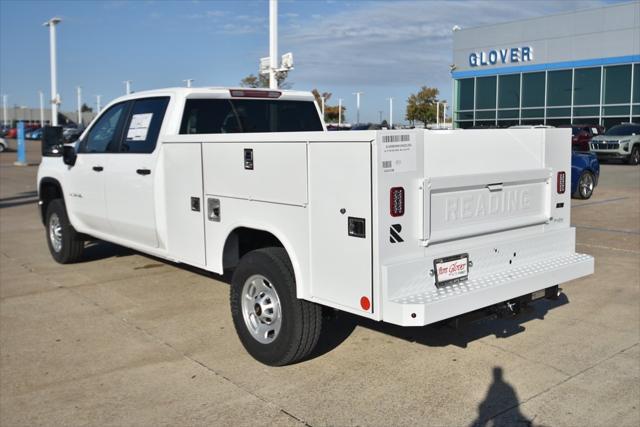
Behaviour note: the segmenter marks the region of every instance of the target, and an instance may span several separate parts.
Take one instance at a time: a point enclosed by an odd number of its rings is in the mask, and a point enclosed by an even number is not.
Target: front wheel
[[[322,315],[320,306],[306,301],[297,299],[295,279],[292,266],[284,248],[272,247],[251,251],[242,258],[233,276],[230,293],[231,312],[236,331],[244,347],[256,360],[271,366],[281,366],[295,363],[307,357],[317,344],[321,329]]]
[[[640,164],[640,147],[636,144],[633,148],[628,160],[628,163],[632,165],[636,165]]]
[[[72,226],[69,221],[64,203],[61,199],[51,200],[47,208],[46,217],[46,236],[49,249],[52,256],[57,263],[66,264],[76,262],[81,256],[84,246],[84,242]]]
[[[588,171],[583,171],[579,178],[578,185],[575,196],[581,199],[588,199],[592,196],[595,185],[594,177],[592,173]]]

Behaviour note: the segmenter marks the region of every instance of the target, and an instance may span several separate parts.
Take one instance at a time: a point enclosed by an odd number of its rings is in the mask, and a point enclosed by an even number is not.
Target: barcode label
[[[410,140],[410,135],[404,134],[402,135],[384,135],[383,137],[383,141],[384,143],[397,142],[406,142]]]
[[[382,163],[382,167],[385,168],[391,168],[392,166],[392,161],[383,161]]]

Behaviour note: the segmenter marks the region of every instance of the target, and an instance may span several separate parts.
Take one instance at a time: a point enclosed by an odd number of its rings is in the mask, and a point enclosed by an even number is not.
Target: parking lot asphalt
[[[538,302],[534,311],[515,319],[449,326],[401,328],[340,314],[329,323],[316,356],[294,366],[272,368],[259,364],[245,352],[235,334],[228,306],[228,285],[222,277],[166,262],[112,244],[98,243],[88,248],[83,263],[61,266],[50,258],[36,207],[35,166],[14,167],[15,152],[0,153],[0,426],[32,425],[341,425],[479,425],[610,426],[640,426],[640,167],[603,164],[600,183],[591,200],[572,202],[572,223],[577,229],[578,251],[596,256],[596,274],[562,285],[566,295],[557,302]],[[28,142],[28,160],[37,165],[39,143]]]

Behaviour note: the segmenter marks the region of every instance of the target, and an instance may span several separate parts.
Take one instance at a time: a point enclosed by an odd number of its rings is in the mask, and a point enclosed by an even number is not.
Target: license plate
[[[436,286],[442,286],[466,280],[468,276],[468,253],[456,255],[442,258],[434,260],[434,264],[435,280]]]

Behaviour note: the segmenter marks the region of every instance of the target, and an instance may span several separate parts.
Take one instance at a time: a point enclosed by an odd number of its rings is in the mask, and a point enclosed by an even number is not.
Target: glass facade
[[[459,79],[455,81],[456,100],[455,123],[457,128],[486,127],[506,127],[516,125],[557,125],[574,123],[601,124],[606,128],[622,122],[640,122],[640,63],[613,65],[568,69],[517,73]]]

